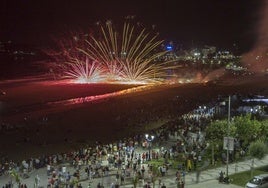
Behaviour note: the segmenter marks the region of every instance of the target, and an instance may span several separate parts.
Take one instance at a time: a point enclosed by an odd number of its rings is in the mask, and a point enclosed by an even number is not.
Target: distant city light
[[[197,52],[193,54],[195,55],[193,56],[200,56],[201,54]]]
[[[166,48],[166,50],[171,51],[173,50],[173,46],[169,45],[167,45]]]

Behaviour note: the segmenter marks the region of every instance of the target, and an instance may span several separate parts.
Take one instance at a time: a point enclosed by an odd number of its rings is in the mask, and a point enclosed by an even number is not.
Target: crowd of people
[[[134,123],[138,125],[166,118],[169,120],[160,127],[149,132],[151,135],[155,135],[154,144],[155,147],[150,150],[146,150],[150,145],[149,141],[145,138],[144,134],[140,134],[111,143],[105,143],[97,142],[93,145],[66,153],[61,153],[50,155],[44,155],[27,159],[20,162],[16,162],[5,157],[2,157],[0,163],[0,175],[9,174],[13,171],[17,173],[23,178],[28,178],[27,174],[33,170],[41,168],[47,168],[47,175],[50,177],[48,183],[51,187],[56,187],[61,184],[74,185],[75,180],[80,181],[83,179],[92,179],[98,177],[109,176],[110,169],[118,169],[120,182],[124,182],[125,178],[134,177],[144,178],[144,169],[148,169],[147,176],[151,178],[150,183],[153,177],[153,172],[151,167],[144,168],[144,162],[153,159],[157,159],[164,158],[166,162],[172,158],[177,158],[181,163],[178,167],[178,172],[175,177],[180,184],[183,184],[183,179],[177,177],[183,177],[186,171],[196,170],[198,165],[202,160],[203,151],[206,147],[205,139],[203,132],[207,124],[211,122],[214,114],[213,108],[209,107],[200,106],[195,110],[181,116],[180,115],[174,116],[174,111],[180,111],[178,103],[181,99],[177,97],[170,101],[174,104],[166,108],[162,106],[151,111],[144,109],[151,105],[147,104],[138,108],[131,120],[123,119],[129,116],[123,114],[116,120],[126,122],[137,120]],[[161,175],[165,175],[168,171],[169,165],[165,163],[161,166],[158,166],[158,171]],[[67,163],[75,169],[75,173],[71,173],[66,169]],[[171,137],[175,140],[171,146],[166,144]],[[135,150],[138,148],[143,148],[142,152]],[[147,119],[141,118],[141,115],[148,118]],[[161,109],[167,109],[164,111]],[[83,168],[84,172],[81,171]]]
[[[149,171],[147,173],[151,183],[154,173],[149,165],[146,169],[144,162],[153,159],[158,159],[163,158],[167,160],[171,158],[177,158],[180,156],[181,164],[178,168],[178,172],[176,176],[178,182],[183,185],[183,179],[179,178],[187,171],[196,170],[198,162],[202,161],[202,152],[206,146],[201,132],[206,123],[210,121],[211,116],[203,115],[204,111],[194,111],[181,117],[169,122],[157,129],[149,132],[157,138],[153,141],[155,146],[159,146],[160,149],[153,148],[148,151],[146,150],[150,145],[148,140],[141,134],[128,138],[122,139],[115,143],[105,144],[98,142],[93,146],[91,146],[67,153],[60,153],[52,155],[43,155],[39,157],[32,158],[18,162],[4,158],[1,159],[0,168],[0,174],[7,174],[14,170],[23,178],[28,178],[27,174],[34,169],[47,168],[47,174],[49,178],[48,185],[51,187],[57,187],[61,184],[67,184],[73,187],[77,179],[77,183],[83,179],[92,179],[98,177],[109,176],[110,169],[118,169],[116,179],[120,178],[120,182],[124,183],[125,178],[133,177],[137,177],[144,180],[145,169]],[[158,171],[163,177],[168,171],[168,163],[165,163],[158,167]],[[164,143],[172,137],[176,140],[175,144],[164,147]],[[75,169],[75,173],[71,174],[66,169],[66,164],[70,164]],[[135,148],[143,148],[142,152],[137,152]],[[119,181],[114,183],[117,187]]]

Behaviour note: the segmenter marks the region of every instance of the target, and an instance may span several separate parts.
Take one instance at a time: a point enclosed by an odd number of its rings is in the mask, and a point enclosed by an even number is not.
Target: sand
[[[100,95],[137,86],[119,85],[114,85],[110,86],[102,85],[98,85],[87,87],[81,85],[65,84],[52,85],[46,84],[41,84],[32,80],[26,80],[12,84],[4,82],[0,83],[0,88],[6,92],[6,95],[0,95],[0,101],[6,106],[1,112],[1,122],[13,124],[18,127],[9,130],[0,132],[0,156],[7,156],[15,160],[37,156],[41,154],[50,154],[69,151],[88,143],[94,143],[96,140],[104,142],[109,142],[136,134],[145,132],[161,126],[172,117],[181,115],[190,111],[200,105],[210,102],[218,97],[218,95],[225,96],[236,94],[240,94],[245,95],[249,94],[268,95],[268,75],[262,75],[240,76],[236,77],[227,75],[216,82],[184,84],[163,85],[140,91],[123,95],[111,97],[107,99],[73,105],[47,106],[47,102],[62,100],[75,97],[81,97],[89,95]],[[159,116],[161,120],[149,119],[151,115]],[[49,119],[46,121],[42,121],[44,117]]]

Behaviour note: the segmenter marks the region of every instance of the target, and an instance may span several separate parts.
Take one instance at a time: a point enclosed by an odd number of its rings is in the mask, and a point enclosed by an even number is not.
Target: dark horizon
[[[192,0],[168,0],[157,0],[144,2],[139,0],[133,2],[118,0],[112,2],[108,2],[101,0],[94,0],[88,1],[82,0],[69,2],[61,0],[55,2],[51,1],[42,1],[26,0],[22,1],[8,0],[4,0],[1,4],[1,20],[0,40],[4,41],[11,40],[18,43],[33,45],[40,47],[52,45],[53,41],[52,38],[66,32],[90,28],[94,28],[94,24],[98,21],[112,20],[115,23],[121,23],[127,15],[135,15],[135,20],[144,24],[145,28],[150,28],[153,24],[160,33],[160,38],[168,41],[172,41],[177,45],[181,46],[202,45],[212,45],[221,48],[231,48],[235,43],[238,47],[240,52],[245,52],[250,50],[253,46],[257,38],[257,26],[260,15],[259,11],[262,5],[263,1],[259,0],[253,1],[235,0],[202,0],[198,1]]]

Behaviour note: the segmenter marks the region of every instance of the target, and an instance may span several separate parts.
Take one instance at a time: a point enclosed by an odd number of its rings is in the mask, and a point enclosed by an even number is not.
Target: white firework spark
[[[66,77],[73,78],[79,83],[94,83],[103,81],[105,78],[103,75],[103,71],[101,67],[95,62],[89,62],[89,60],[90,59],[86,58],[86,61],[81,61],[78,59],[73,59],[75,60],[71,63],[67,63],[69,64],[65,67],[66,69]]]

